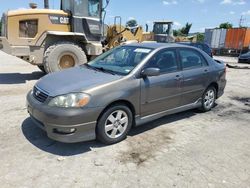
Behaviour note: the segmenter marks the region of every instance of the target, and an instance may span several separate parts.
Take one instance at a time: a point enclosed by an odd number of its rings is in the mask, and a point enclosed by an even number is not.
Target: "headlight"
[[[48,104],[49,106],[62,107],[66,108],[71,107],[82,107],[88,104],[89,100],[90,100],[90,96],[86,94],[82,93],[71,93],[73,94],[69,94],[58,96],[50,100],[49,104]]]

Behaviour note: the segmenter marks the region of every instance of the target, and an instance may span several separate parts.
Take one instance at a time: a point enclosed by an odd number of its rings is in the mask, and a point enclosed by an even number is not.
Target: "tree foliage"
[[[205,37],[204,33],[198,33],[197,36],[197,42],[204,42]]]
[[[2,27],[2,22],[0,20],[0,33],[1,35]]]
[[[181,28],[181,33],[185,34],[183,35],[188,35],[192,26],[192,22],[191,24],[187,23],[186,23],[185,27]]]
[[[232,24],[228,22],[224,22],[226,23],[221,23],[219,27],[221,29],[228,29],[233,28],[233,24]]]
[[[173,32],[174,36],[188,36],[189,33],[192,26],[192,23],[186,23],[185,27],[180,28],[182,29],[174,30]]]
[[[126,27],[136,27],[138,24],[136,20],[134,19],[132,19],[128,21],[127,20]]]

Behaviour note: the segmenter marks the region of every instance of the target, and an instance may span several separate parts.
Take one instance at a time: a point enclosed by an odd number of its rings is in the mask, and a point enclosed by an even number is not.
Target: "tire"
[[[45,69],[43,65],[37,65],[38,68],[44,73],[46,73]]]
[[[87,63],[87,58],[85,53],[82,49],[82,48],[75,44],[70,42],[59,42],[47,48],[44,55],[44,68],[47,73],[55,72],[68,68],[80,65],[86,63]]]
[[[99,119],[97,123],[97,131],[96,129],[97,139],[102,143],[110,145],[111,144],[117,143],[125,139],[128,133],[132,126],[133,118],[132,112],[131,111],[127,106],[123,105],[114,105],[116,106],[112,106],[106,110],[104,112]],[[116,117],[120,115],[120,118]]]
[[[207,88],[202,97],[202,108],[201,106],[200,111],[205,112],[209,111],[213,108],[215,104],[217,91],[216,90],[213,86],[211,86]]]

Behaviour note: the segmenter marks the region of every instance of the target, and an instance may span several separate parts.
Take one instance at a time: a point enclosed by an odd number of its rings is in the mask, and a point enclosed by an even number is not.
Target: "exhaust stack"
[[[49,0],[44,0],[44,7],[45,9],[49,9]]]

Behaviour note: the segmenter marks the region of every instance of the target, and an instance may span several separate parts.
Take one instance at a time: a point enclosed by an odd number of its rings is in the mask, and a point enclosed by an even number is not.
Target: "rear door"
[[[179,48],[178,53],[179,57],[182,68],[183,80],[181,87],[182,96],[181,99],[181,106],[197,102],[202,96],[208,84],[209,80],[209,72],[210,70],[208,64],[206,60],[201,53],[197,50],[189,48]]]
[[[153,67],[159,68],[161,70],[161,74],[159,76],[147,77],[141,78],[141,116],[145,116],[178,107],[180,104],[181,96],[180,87],[180,83],[182,78],[182,74],[179,66],[177,60],[177,54],[175,49],[164,49],[159,52],[152,57],[148,62],[144,68]]]

